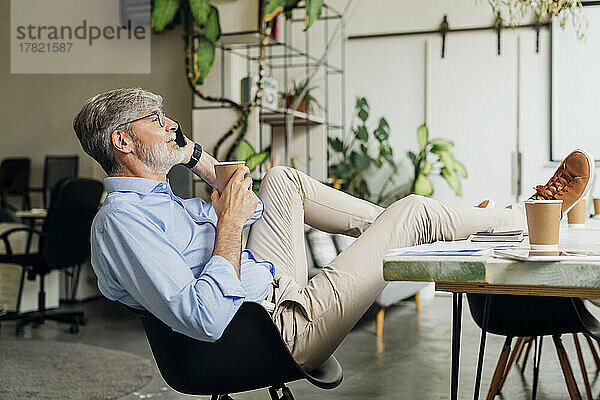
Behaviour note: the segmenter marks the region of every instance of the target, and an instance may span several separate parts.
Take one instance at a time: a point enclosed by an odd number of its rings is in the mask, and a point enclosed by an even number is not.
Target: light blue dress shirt
[[[101,293],[109,299],[119,301],[131,307],[147,309],[174,330],[200,340],[213,341],[219,338],[241,304],[245,301],[262,302],[266,297],[274,275],[274,265],[267,261],[258,262],[248,249],[241,253],[241,276],[239,280],[231,262],[220,256],[212,255],[216,233],[217,215],[212,205],[200,199],[182,199],[172,193],[169,183],[149,179],[126,177],[109,177],[104,181],[108,196],[93,222],[91,234],[91,260]],[[259,199],[258,207],[244,226],[248,226],[262,216],[263,204]]]

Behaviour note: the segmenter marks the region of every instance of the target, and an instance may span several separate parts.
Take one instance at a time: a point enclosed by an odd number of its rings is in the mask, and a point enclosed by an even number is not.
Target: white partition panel
[[[600,159],[600,114],[598,110],[600,106],[600,75],[598,71],[600,64],[600,6],[585,7],[583,12],[588,21],[589,25],[585,33],[585,40],[578,40],[572,26],[568,23],[564,31],[555,23],[553,27],[552,38],[552,79],[552,129],[552,160],[560,160],[575,148],[583,148],[589,151],[596,159]]]
[[[463,182],[463,196],[459,199],[440,177],[433,179],[435,191],[433,197],[450,204],[470,206],[485,198],[494,199],[499,206],[515,201],[513,154],[516,148],[517,68],[517,52],[514,31],[507,30],[502,33],[502,54],[497,56],[495,32],[491,31],[465,34],[455,34],[447,38],[445,58],[441,58],[441,39],[430,40],[428,59],[427,121],[431,137],[447,138],[455,142],[454,151],[455,157],[464,164],[469,175]]]

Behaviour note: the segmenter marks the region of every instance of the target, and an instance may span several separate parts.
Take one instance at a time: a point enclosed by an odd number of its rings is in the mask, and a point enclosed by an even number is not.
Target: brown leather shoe
[[[546,185],[542,185],[536,186],[536,192],[530,199],[563,200],[562,209],[563,214],[567,213],[580,199],[587,195],[591,187],[593,181],[594,165],[594,160],[584,151],[578,149],[569,154],[563,161],[553,176]]]

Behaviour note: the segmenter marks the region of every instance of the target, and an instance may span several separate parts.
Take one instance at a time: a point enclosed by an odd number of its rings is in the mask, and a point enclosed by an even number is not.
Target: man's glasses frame
[[[155,115],[158,117],[158,122],[161,128],[165,126],[165,116],[164,112],[160,111],[154,111],[156,112],[125,122],[120,124],[113,129],[113,131],[117,130],[123,126],[135,122],[151,117]]]

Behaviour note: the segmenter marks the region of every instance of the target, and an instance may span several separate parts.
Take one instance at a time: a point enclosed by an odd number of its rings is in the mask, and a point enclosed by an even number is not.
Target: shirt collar
[[[147,195],[153,192],[171,192],[169,181],[166,182],[143,178],[133,177],[108,177],[104,179],[104,183],[106,190],[109,194],[113,192],[134,192],[143,195]]]

